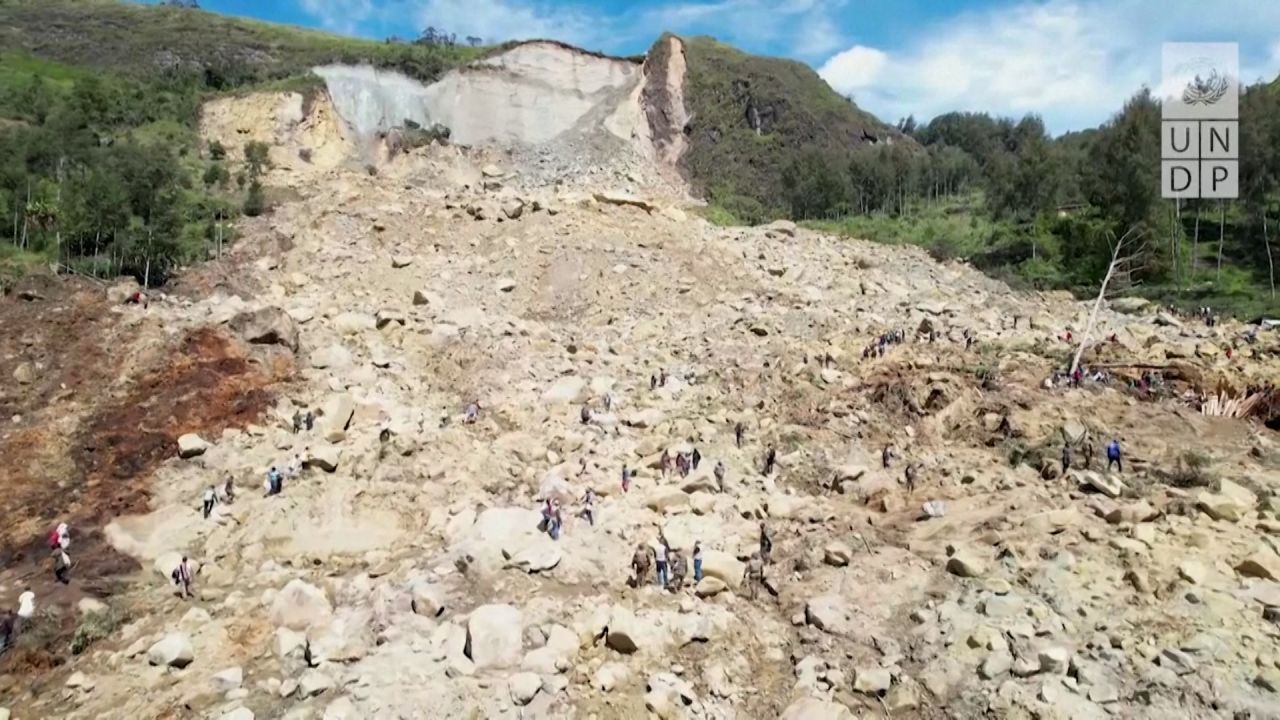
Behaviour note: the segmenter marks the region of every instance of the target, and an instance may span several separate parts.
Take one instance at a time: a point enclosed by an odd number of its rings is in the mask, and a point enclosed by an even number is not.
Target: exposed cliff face
[[[436,124],[448,127],[453,141],[460,144],[539,145],[570,131],[590,131],[596,127],[618,125],[604,122],[630,101],[633,91],[642,79],[641,66],[631,61],[592,54],[549,41],[522,44],[507,51],[446,73],[439,81],[426,86],[400,74],[367,67],[332,65],[315,69],[325,80],[338,112],[357,135],[367,137],[405,124],[406,119],[425,126]]]
[[[687,67],[683,40],[673,35],[665,35],[651,48],[644,65],[645,83],[642,98],[642,103],[650,129],[655,158],[664,165],[677,166],[688,146],[686,128],[690,119],[685,106],[684,89],[684,78]]]

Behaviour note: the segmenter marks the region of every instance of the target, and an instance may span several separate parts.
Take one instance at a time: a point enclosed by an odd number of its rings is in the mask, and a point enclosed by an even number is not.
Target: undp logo
[[[1166,43],[1163,47],[1163,71],[1160,92],[1162,104],[1161,151],[1161,191],[1164,198],[1237,198],[1239,183],[1239,74],[1238,45],[1234,43]]]

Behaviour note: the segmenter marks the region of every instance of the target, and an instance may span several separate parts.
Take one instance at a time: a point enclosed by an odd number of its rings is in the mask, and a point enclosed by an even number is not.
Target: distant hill
[[[801,152],[817,150],[829,157],[845,159],[853,148],[870,143],[899,142],[916,143],[835,92],[812,68],[797,61],[751,55],[704,36],[684,39],[687,67],[684,86],[685,107],[690,117],[687,129],[689,147],[682,161],[692,184],[710,200],[733,211],[742,220],[759,220],[786,215],[789,209],[781,198],[782,173]],[[654,50],[665,47],[661,40]]]
[[[313,66],[333,62],[365,63],[394,68],[426,82],[450,68],[485,53],[485,48],[384,42],[346,37],[284,25],[253,21],[196,9],[123,3],[115,0],[0,0],[0,48],[21,50],[44,59],[134,75],[200,74],[210,88],[218,89],[302,75]]]

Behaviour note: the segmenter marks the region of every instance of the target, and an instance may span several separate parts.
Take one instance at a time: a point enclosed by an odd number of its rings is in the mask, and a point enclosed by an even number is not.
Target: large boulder
[[[313,625],[308,632],[308,641],[311,651],[313,662],[351,662],[360,660],[366,656],[375,643],[372,627],[372,612],[366,608],[347,608],[335,615],[327,622]]]
[[[1109,474],[1102,474],[1091,471],[1073,471],[1072,475],[1075,481],[1081,489],[1091,488],[1111,498],[1118,498],[1124,492],[1124,486],[1119,477]]]
[[[819,629],[832,634],[845,634],[852,628],[853,610],[849,603],[842,597],[835,595],[824,595],[812,598],[806,603],[805,612],[805,619],[807,623]]]
[[[350,395],[342,393],[331,396],[324,404],[319,421],[319,429],[323,437],[330,442],[341,442],[345,437],[346,431],[354,414],[355,408],[354,401]]]
[[[340,462],[341,456],[341,452],[340,448],[332,446],[320,446],[311,449],[308,456],[304,459],[307,467],[317,467],[326,472],[334,472],[337,468]]]
[[[522,658],[523,619],[520,610],[510,605],[502,604],[488,604],[475,609],[468,618],[465,653],[477,669],[514,667],[519,665]]]
[[[333,319],[333,328],[342,335],[355,335],[365,331],[375,329],[376,325],[375,317],[367,313],[353,312],[342,312]]]
[[[178,439],[178,450],[180,458],[187,459],[199,456],[204,454],[211,445],[197,434],[193,433],[187,433],[182,435]]]
[[[313,351],[309,358],[310,366],[317,369],[326,369],[339,370],[349,368],[353,361],[351,353],[343,345],[334,344]]]
[[[229,327],[249,343],[260,344],[275,344],[287,347],[292,351],[296,351],[299,345],[297,325],[292,317],[280,307],[267,307],[254,311],[237,314],[229,322]]]
[[[711,577],[719,579],[729,587],[735,589],[739,588],[743,581],[746,567],[744,563],[738,560],[731,554],[720,551],[709,550],[703,552],[703,577]]]
[[[1280,582],[1280,556],[1268,549],[1260,549],[1242,560],[1235,568],[1238,573],[1244,576]]]
[[[690,505],[690,499],[688,494],[679,488],[667,486],[655,489],[649,495],[646,500],[646,507],[656,512],[664,514],[680,512],[688,510]]]
[[[323,590],[300,579],[293,579],[274,597],[270,613],[272,622],[277,626],[296,631],[304,631],[314,626],[328,622],[333,615],[333,608],[327,596]]]
[[[549,404],[580,403],[586,401],[588,394],[588,385],[587,380],[581,377],[571,375],[560,378],[544,391],[541,397],[543,402]]]
[[[159,666],[182,668],[194,661],[194,653],[190,639],[185,633],[171,631],[149,648],[147,656],[149,664]]]

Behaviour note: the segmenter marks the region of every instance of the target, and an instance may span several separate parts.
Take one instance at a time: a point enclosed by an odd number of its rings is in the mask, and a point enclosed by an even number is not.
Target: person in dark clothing
[[[776,451],[771,445],[767,451],[764,464],[764,475],[768,476],[772,474],[776,465]]]
[[[759,525],[760,535],[759,541],[760,545],[760,557],[764,564],[768,564],[770,562],[773,543],[766,526],[763,522]]]
[[[914,493],[918,476],[918,464],[913,464],[909,463],[906,467],[904,472],[907,489],[909,494]]]
[[[691,455],[691,459],[692,469],[696,470],[700,464],[701,458],[701,454],[697,448],[694,448]]]
[[[735,442],[737,447],[741,449],[745,433],[745,428],[742,422],[737,422],[734,429],[735,435]]]
[[[307,431],[311,431],[314,426],[315,414],[309,409],[305,414],[303,418],[304,426]]]
[[[592,416],[592,414],[589,406],[583,405],[580,411],[580,419],[581,423],[585,425],[590,423]]]
[[[1062,472],[1064,475],[1071,469],[1072,455],[1070,444],[1064,444],[1061,455]]]
[[[60,583],[65,585],[69,583],[69,578],[68,576],[71,565],[71,561],[68,554],[63,550],[59,549],[54,551],[53,556],[55,578]]]
[[[1082,447],[1084,458],[1084,467],[1086,470],[1091,469],[1093,456],[1094,456],[1095,449],[1092,440],[1086,439]]]
[[[882,464],[885,469],[890,469],[892,461],[895,456],[891,445],[886,445],[882,450]]]

